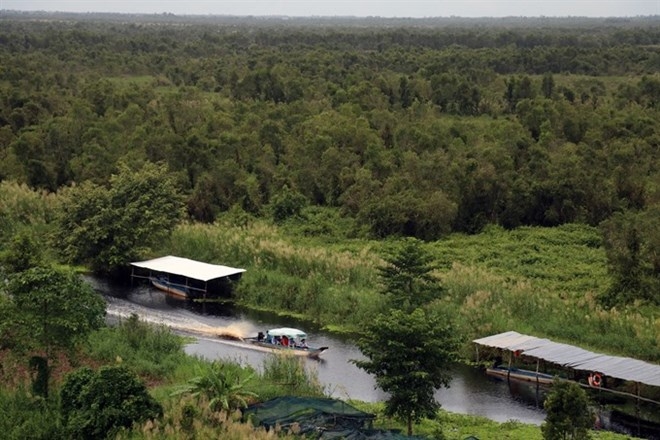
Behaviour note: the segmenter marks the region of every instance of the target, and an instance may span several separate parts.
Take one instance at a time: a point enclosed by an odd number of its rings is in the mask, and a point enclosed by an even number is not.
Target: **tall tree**
[[[368,360],[352,360],[358,367],[375,376],[377,385],[390,395],[385,404],[385,413],[403,420],[407,425],[408,435],[412,435],[413,424],[424,418],[435,418],[440,405],[434,398],[435,390],[441,387],[448,387],[451,378],[449,365],[457,359],[458,341],[452,325],[439,316],[418,308],[411,312],[393,309],[389,315],[381,315],[368,324],[363,337],[358,340],[358,346]]]
[[[660,303],[660,298],[657,294],[660,283],[660,242],[658,238],[660,234],[660,226],[657,220],[660,208],[655,207],[640,213],[629,212],[617,213],[601,224],[604,238],[604,244],[613,281],[608,292],[601,297],[601,301],[607,306],[629,303],[635,300],[645,300],[656,304]]]
[[[39,353],[31,359],[31,364],[37,368],[39,385],[35,390],[47,397],[50,365],[58,350],[69,350],[91,331],[102,326],[105,312],[105,301],[74,272],[41,267],[35,267],[11,276],[7,288],[14,312],[13,329],[11,333],[19,338],[21,349]]]
[[[183,200],[173,180],[164,167],[148,163],[135,172],[124,166],[119,174],[112,176],[109,190],[93,184],[88,184],[69,188],[63,192],[63,202],[60,209],[57,235],[62,251],[71,261],[79,263],[90,263],[95,271],[114,274],[126,267],[127,263],[139,257],[144,250],[164,239],[183,216]]]
[[[432,257],[423,247],[422,241],[412,238],[406,238],[385,257],[385,264],[379,268],[379,274],[383,287],[382,293],[388,296],[392,307],[398,309],[410,311],[425,304],[430,300],[438,297],[443,292],[439,281],[430,274],[434,269],[432,262]]]

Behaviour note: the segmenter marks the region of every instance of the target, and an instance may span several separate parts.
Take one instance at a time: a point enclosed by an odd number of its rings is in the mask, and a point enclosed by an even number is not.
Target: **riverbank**
[[[415,435],[431,438],[441,438],[447,440],[462,440],[469,435],[473,435],[482,440],[499,440],[503,439],[516,440],[543,440],[539,424],[524,423],[512,418],[504,422],[499,422],[480,416],[460,414],[440,409],[437,420],[424,420],[415,426]],[[368,402],[352,399],[348,399],[349,403],[357,408],[375,415],[374,427],[384,429],[405,430],[404,424],[385,416],[383,411],[384,407],[383,402]],[[605,431],[592,431],[592,440],[617,440],[630,439],[632,436]],[[318,376],[313,375],[308,378],[313,383],[319,384]],[[163,393],[163,389],[156,390],[156,394]],[[287,394],[297,394],[289,389]],[[255,385],[255,389],[265,385]],[[171,385],[167,385],[164,389],[169,389]],[[195,355],[192,359],[199,359]]]
[[[510,232],[492,226],[480,234],[471,236],[454,234],[442,240],[423,244],[424,249],[431,255],[436,269],[433,274],[443,287],[443,297],[428,305],[454,317],[465,342],[464,357],[473,357],[472,339],[510,330],[580,346],[589,350],[632,357],[653,362],[660,362],[656,339],[660,326],[658,307],[638,303],[629,307],[604,309],[597,300],[609,287],[606,258],[598,229],[583,225],[565,225],[557,228],[519,228]],[[174,231],[172,240],[155,253],[159,255],[172,254],[209,262],[229,264],[247,269],[235,290],[235,300],[243,306],[306,318],[317,326],[337,332],[359,333],[361,325],[383,310],[378,269],[383,263],[382,256],[393,242],[322,236],[307,236],[292,226],[276,226],[257,220],[235,226],[229,216],[213,225],[189,224],[180,226]]]
[[[226,344],[221,340],[211,337],[210,331],[221,331],[228,326],[236,330],[241,329],[249,334],[271,326],[279,326],[292,322],[287,318],[281,318],[265,313],[252,314],[234,309],[231,314],[217,310],[220,316],[202,314],[198,309],[193,313],[180,302],[166,304],[167,296],[154,289],[133,287],[129,292],[121,291],[115,293],[122,298],[112,299],[107,312],[128,316],[135,312],[150,322],[158,322],[184,332],[189,336],[196,330],[202,330],[194,340],[190,340],[186,346],[187,353],[210,360],[238,360],[244,365],[259,370],[267,356],[263,353]],[[523,386],[511,388],[505,382],[489,380],[482,372],[474,368],[464,368],[455,372],[450,388],[438,390],[436,397],[446,412],[457,415],[469,429],[475,421],[468,418],[485,419],[483,423],[485,432],[494,427],[488,420],[501,424],[526,426],[530,425],[538,427],[544,420],[543,412],[539,409],[540,401],[531,388]],[[360,401],[367,405],[377,405],[386,397],[374,389],[375,384],[372,378],[350,363],[349,359],[359,357],[359,352],[348,344],[314,331],[310,335],[311,339],[331,346],[326,358],[320,362],[308,362],[308,367],[312,368],[324,390],[324,394],[341,400]],[[467,421],[460,418],[461,413],[469,413]],[[293,325],[307,329],[306,324],[297,322]]]

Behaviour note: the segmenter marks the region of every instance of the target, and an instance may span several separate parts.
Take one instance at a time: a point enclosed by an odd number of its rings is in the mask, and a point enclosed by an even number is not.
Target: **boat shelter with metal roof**
[[[654,364],[636,359],[609,355],[592,352],[572,345],[554,342],[550,340],[522,334],[514,331],[509,331],[502,333],[473,340],[477,346],[491,347],[507,351],[518,356],[524,356],[548,362],[563,368],[595,374],[621,380],[654,387],[660,387],[660,365]],[[656,404],[660,403],[649,399],[642,399]],[[636,398],[642,397],[622,392]]]
[[[245,269],[231,267],[207,263],[185,258],[170,255],[162,257],[144,261],[130,263],[132,267],[131,278],[137,278],[148,279],[153,282],[157,277],[166,278],[169,285],[179,287],[188,291],[194,291],[201,292],[205,297],[208,292],[210,283],[216,280],[234,280],[238,279]],[[198,281],[196,283],[190,280]]]

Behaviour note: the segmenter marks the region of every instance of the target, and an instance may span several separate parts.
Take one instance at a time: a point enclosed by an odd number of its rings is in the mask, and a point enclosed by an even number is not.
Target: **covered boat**
[[[268,329],[265,334],[260,331],[256,337],[245,338],[244,341],[261,348],[273,352],[279,352],[314,358],[318,358],[329,347],[312,347],[307,344],[307,334],[303,331],[298,329],[287,327]]]
[[[232,284],[240,279],[244,269],[212,264],[174,256],[166,256],[150,260],[131,263],[132,269],[131,278],[145,279],[149,280],[153,286],[174,296],[187,299],[204,299],[222,296],[230,296]]]

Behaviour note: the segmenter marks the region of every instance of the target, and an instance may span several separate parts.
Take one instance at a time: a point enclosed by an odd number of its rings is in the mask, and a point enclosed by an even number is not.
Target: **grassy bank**
[[[445,296],[432,305],[454,315],[468,347],[470,339],[509,330],[513,330],[572,344],[598,351],[634,357],[656,362],[660,361],[660,353],[657,349],[660,321],[657,308],[636,304],[624,309],[603,309],[596,300],[609,286],[605,255],[597,228],[580,225],[566,225],[555,228],[520,228],[510,232],[494,226],[477,235],[452,235],[443,240],[424,244],[438,265],[435,274],[445,288]],[[332,238],[288,226],[279,228],[260,221],[242,222],[239,227],[234,222],[226,221],[212,225],[190,224],[177,228],[170,244],[159,251],[201,260],[242,267],[247,270],[237,287],[237,300],[246,306],[305,316],[326,328],[354,331],[383,308],[383,299],[379,292],[377,268],[382,262],[381,256],[390,242]],[[314,217],[306,223],[316,223]]]
[[[234,379],[231,383],[240,384],[240,390],[249,393],[251,402],[268,400],[282,395],[322,396],[324,392],[314,373],[305,369],[303,360],[296,358],[276,357],[268,358],[258,372],[252,367],[241,365],[229,359],[212,364],[199,358],[185,355],[182,349],[185,340],[165,328],[152,326],[131,318],[112,328],[106,328],[92,335],[87,345],[78,353],[75,366],[64,362],[57,364],[51,397],[47,400],[34,398],[25,388],[27,381],[10,385],[5,380],[0,391],[0,428],[7,439],[51,439],[66,438],[60,419],[57,395],[63,378],[67,372],[85,365],[97,368],[103,365],[123,364],[139,375],[148,385],[150,393],[164,408],[163,418],[118,432],[117,439],[165,439],[202,438],[245,439],[300,438],[281,432],[277,434],[240,422],[240,414],[231,412],[210,410],[208,396],[199,397],[176,392],[193,379],[208,374],[215,366]],[[456,414],[441,411],[437,420],[424,420],[415,426],[415,434],[426,438],[456,440],[475,434],[480,440],[528,440],[541,439],[540,427],[512,421],[499,423],[480,417]],[[351,401],[357,408],[376,415],[374,427],[384,429],[404,429],[403,425],[383,415],[383,404]],[[599,440],[621,440],[629,437],[598,431],[592,438]]]

